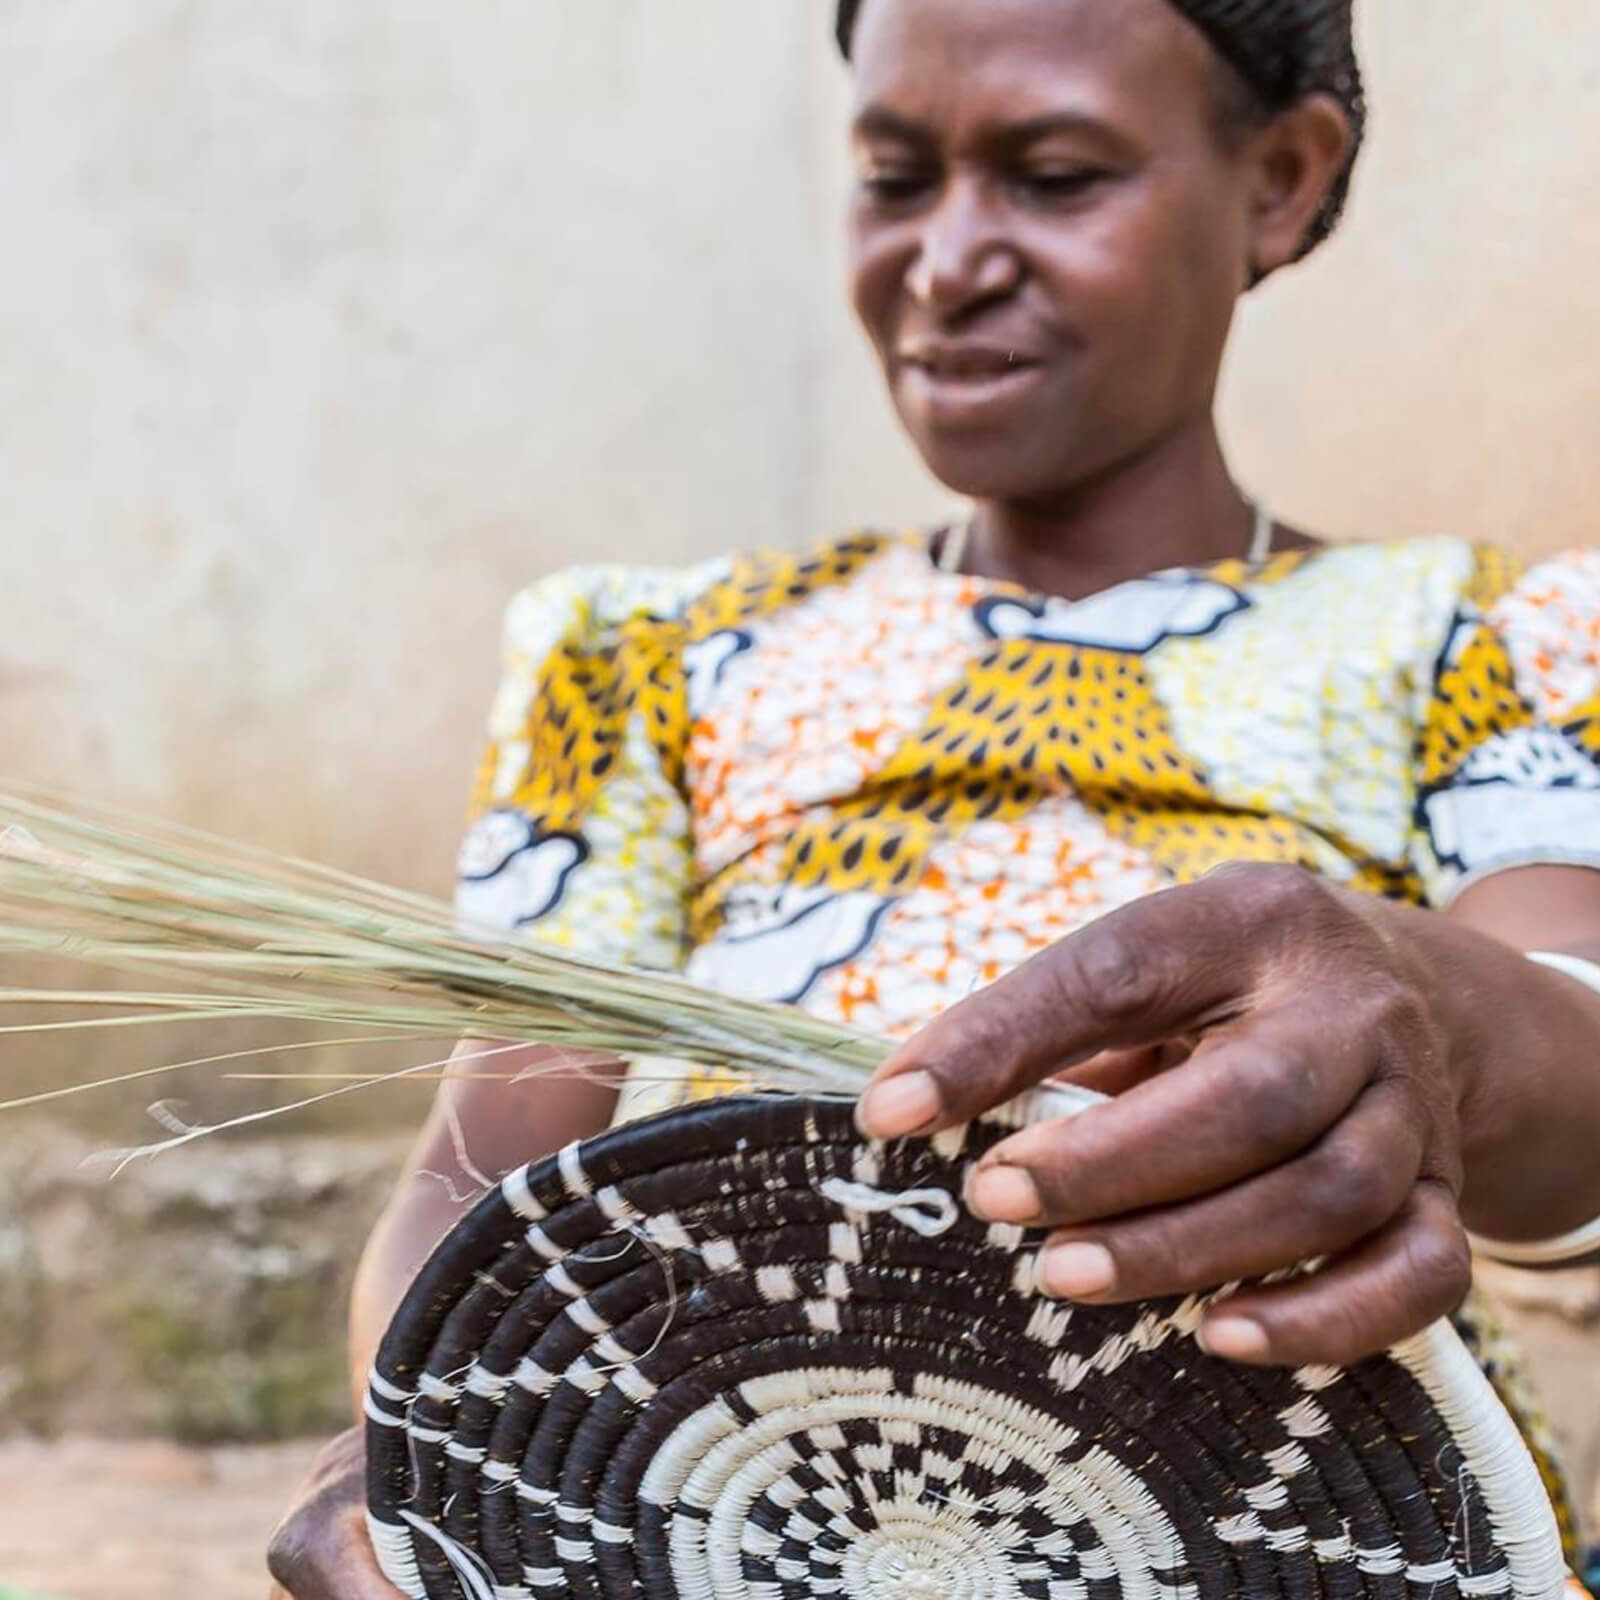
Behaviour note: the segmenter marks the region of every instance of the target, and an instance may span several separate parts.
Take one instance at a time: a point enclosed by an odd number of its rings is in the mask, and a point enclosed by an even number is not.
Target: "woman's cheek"
[[[916,257],[916,240],[903,229],[857,220],[851,226],[848,263],[851,297],[856,314],[881,356],[887,356],[893,345],[899,305],[909,271]]]

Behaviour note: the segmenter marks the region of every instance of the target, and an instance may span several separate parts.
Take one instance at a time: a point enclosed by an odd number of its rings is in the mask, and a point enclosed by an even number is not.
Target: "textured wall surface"
[[[0,601],[0,742],[5,764],[416,882],[442,883],[489,690],[500,609],[510,591],[548,567],[606,557],[682,559],[711,547],[798,537],[812,451],[809,6],[718,0],[607,0],[605,7],[487,0],[465,12],[407,0],[58,5],[22,0],[0,8],[0,454],[7,580]]]
[[[1308,268],[1271,285],[1245,309],[1226,411],[1240,470],[1288,512],[1323,530],[1362,538],[1450,531],[1537,551],[1600,539],[1600,450],[1595,449],[1600,373],[1591,355],[1600,329],[1593,265],[1600,252],[1600,189],[1592,159],[1600,126],[1600,11],[1585,0],[1541,0],[1533,7],[1494,0],[1369,0],[1358,4],[1375,120],[1349,226]]]
[[[0,25],[0,765],[420,886],[442,888],[491,680],[500,606],[528,578],[577,559],[682,559],[735,544],[800,541],[860,520],[911,521],[946,504],[898,439],[844,306],[837,221],[845,199],[844,78],[828,49],[818,0],[482,0],[467,9],[406,0],[8,0]],[[1451,530],[1537,549],[1596,537],[1600,218],[1592,156],[1600,144],[1600,11],[1588,0],[1367,0],[1363,22],[1375,108],[1373,138],[1347,228],[1332,246],[1249,301],[1227,381],[1226,426],[1243,477],[1289,515],[1341,536]],[[150,1196],[118,1199],[126,1239],[168,1249],[178,1213],[192,1217],[195,1261],[277,1262],[225,1206],[178,1206],[167,1191],[212,1185],[207,1153]],[[0,1240],[0,1278],[64,1236],[81,1192],[51,1177],[34,1231]],[[225,1426],[276,1426],[306,1398],[263,1357],[251,1381],[281,1407]],[[280,1358],[292,1366],[326,1330],[289,1309]],[[263,1151],[248,1172],[296,1174],[313,1158]],[[1561,1410],[1576,1434],[1582,1421],[1568,1338]],[[122,1424],[158,1419],[130,1376]],[[244,1290],[188,1333],[214,1340]],[[305,1229],[339,1196],[305,1188]],[[27,1304],[50,1316],[47,1270]],[[14,1182],[41,1182],[12,1145]]]

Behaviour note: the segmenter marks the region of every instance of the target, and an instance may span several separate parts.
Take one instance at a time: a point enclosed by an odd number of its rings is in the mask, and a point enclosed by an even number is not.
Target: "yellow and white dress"
[[[539,938],[598,959],[676,971],[717,990],[796,1005],[875,1034],[898,1038],[1047,945],[1127,901],[1233,861],[1291,862],[1356,888],[1440,908],[1473,879],[1522,863],[1600,864],[1600,552],[1577,552],[1525,570],[1497,551],[1447,539],[1331,548],[1150,575],[1074,603],[934,568],[925,535],[860,534],[807,553],[750,554],[681,570],[594,566],[561,573],[520,594],[508,610],[504,673],[460,864],[458,903],[464,921]],[[1514,1390],[1478,1308],[1464,1328],[1494,1376]],[[679,1094],[705,1091],[688,1073]]]

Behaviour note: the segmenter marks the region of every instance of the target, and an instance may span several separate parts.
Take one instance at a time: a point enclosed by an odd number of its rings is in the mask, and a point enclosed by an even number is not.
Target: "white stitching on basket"
[[[834,1176],[818,1185],[818,1192],[847,1210],[870,1214],[887,1214],[925,1238],[940,1237],[954,1227],[960,1216],[960,1209],[953,1196],[943,1189],[928,1188],[892,1193]]]

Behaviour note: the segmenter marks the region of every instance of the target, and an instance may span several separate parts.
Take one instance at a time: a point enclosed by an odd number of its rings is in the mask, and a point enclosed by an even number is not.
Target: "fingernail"
[[[1069,1242],[1047,1248],[1040,1257],[1039,1282],[1045,1294],[1067,1299],[1086,1298],[1103,1294],[1114,1286],[1116,1279],[1116,1262],[1110,1251],[1102,1245],[1089,1242]]]
[[[943,1107],[937,1084],[929,1073],[920,1070],[904,1073],[874,1086],[864,1094],[858,1106],[857,1121],[861,1132],[870,1138],[883,1139],[902,1138],[924,1130],[936,1122]]]
[[[1247,1362],[1264,1360],[1270,1351],[1266,1332],[1259,1323],[1244,1317],[1224,1315],[1205,1321],[1198,1334],[1199,1343],[1207,1353],[1220,1359]]]
[[[968,1183],[968,1207],[983,1220],[1007,1223],[1027,1223],[1035,1220],[1041,1215],[1042,1205],[1036,1183],[1026,1170],[1014,1166],[996,1165],[978,1169]]]

